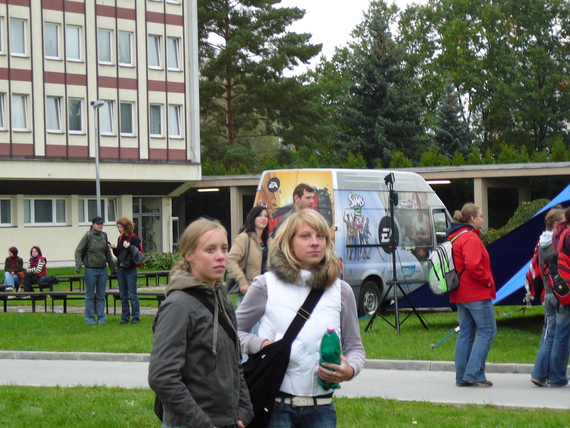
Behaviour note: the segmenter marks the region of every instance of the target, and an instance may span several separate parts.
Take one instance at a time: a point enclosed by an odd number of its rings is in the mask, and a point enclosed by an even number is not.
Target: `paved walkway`
[[[354,380],[344,383],[334,395],[346,397],[380,397],[406,401],[421,401],[454,404],[484,404],[520,408],[539,408],[570,409],[570,387],[560,388],[539,388],[530,383],[531,364],[487,364],[488,379],[495,383],[492,388],[456,387],[452,362],[368,360],[364,371]],[[47,386],[99,385],[132,388],[147,388],[148,354],[131,354],[24,352],[2,351],[0,355],[2,369],[0,373],[0,384]]]

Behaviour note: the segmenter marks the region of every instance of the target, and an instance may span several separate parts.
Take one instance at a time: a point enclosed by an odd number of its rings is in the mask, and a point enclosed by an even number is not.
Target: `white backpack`
[[[452,242],[462,234],[471,230],[465,229],[450,240],[446,241],[436,247],[428,259],[428,282],[432,292],[437,295],[442,295],[454,290],[459,287],[459,281],[461,274],[457,274],[454,264],[452,254]]]

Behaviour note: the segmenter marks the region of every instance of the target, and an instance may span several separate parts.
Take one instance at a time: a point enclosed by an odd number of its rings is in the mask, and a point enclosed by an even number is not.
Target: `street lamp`
[[[96,175],[96,201],[97,207],[96,215],[101,218],[101,196],[100,187],[99,164],[99,153],[100,139],[98,114],[99,108],[103,106],[105,102],[101,100],[91,101],[91,105],[94,109],[94,127],[96,142],[95,147]]]

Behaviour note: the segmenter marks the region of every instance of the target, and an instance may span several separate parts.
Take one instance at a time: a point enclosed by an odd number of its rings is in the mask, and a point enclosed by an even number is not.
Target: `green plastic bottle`
[[[320,345],[320,358],[319,362],[322,367],[332,371],[332,369],[322,366],[322,363],[336,364],[340,364],[341,348],[340,340],[338,334],[336,333],[334,325],[330,324],[327,328]],[[339,385],[338,383],[332,383],[325,381],[318,377],[319,384],[327,391],[336,389]]]

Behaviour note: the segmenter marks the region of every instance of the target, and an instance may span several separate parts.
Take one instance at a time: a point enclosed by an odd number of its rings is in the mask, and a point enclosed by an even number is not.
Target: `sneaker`
[[[129,321],[127,320],[122,320],[121,319],[120,324],[129,324]]]
[[[531,378],[531,382],[535,385],[541,387],[548,387],[549,385],[548,381],[541,381],[537,379],[533,378]]]
[[[14,292],[14,288],[12,287],[6,287],[4,291],[9,292]]]
[[[456,382],[456,386],[461,387],[469,387],[474,386],[470,383],[464,382]]]
[[[477,382],[478,381],[472,381],[466,380],[464,381],[472,386],[485,387],[489,387],[493,386],[493,383],[490,381],[486,380]]]

